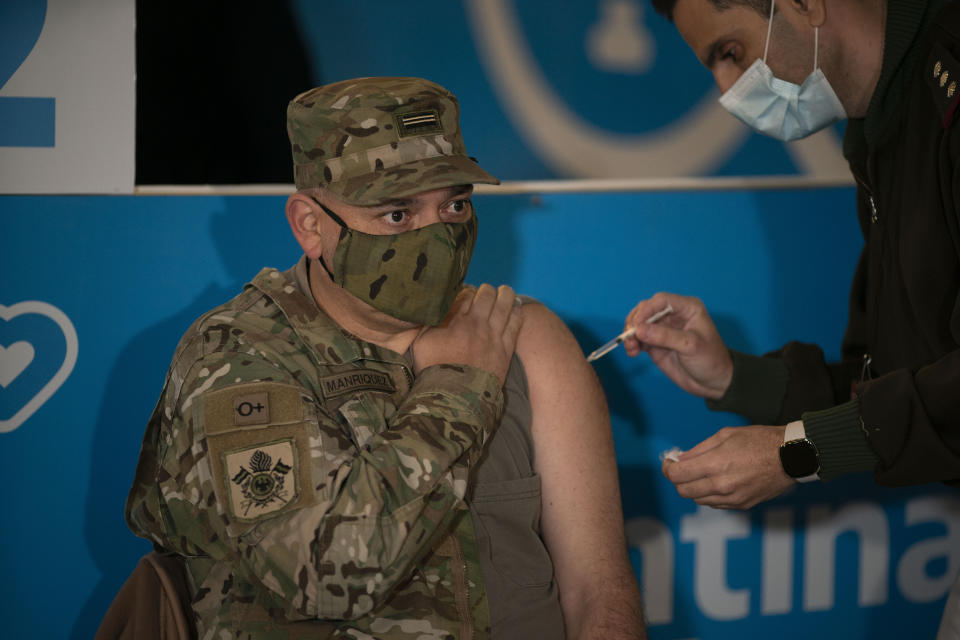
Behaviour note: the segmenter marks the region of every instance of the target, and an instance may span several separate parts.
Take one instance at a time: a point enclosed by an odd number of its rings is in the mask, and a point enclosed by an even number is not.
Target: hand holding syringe
[[[630,328],[603,345],[588,355],[587,360],[589,362],[595,361],[615,348],[626,339],[635,333],[635,328]],[[669,303],[665,308],[649,317],[646,321],[647,324],[652,324],[657,322],[674,311],[672,306]]]
[[[626,339],[635,333],[635,327],[625,331],[600,347],[591,353],[587,358],[588,363],[594,361],[613,350]],[[668,461],[677,462],[682,451],[677,447],[673,447],[660,453],[660,461]],[[657,322],[674,311],[673,307],[668,303],[666,307],[658,312],[649,317],[646,321],[647,324],[653,324]]]

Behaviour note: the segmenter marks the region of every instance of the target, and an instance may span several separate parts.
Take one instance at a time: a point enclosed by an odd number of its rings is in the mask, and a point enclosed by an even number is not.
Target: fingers
[[[677,462],[664,461],[661,472],[676,486],[678,494],[699,504],[719,508],[749,508],[762,501],[771,499],[793,486],[794,481],[783,472],[778,453],[783,428],[756,425],[745,427],[726,427],[683,454]]]
[[[424,328],[413,343],[415,368],[418,373],[429,366],[446,363],[470,365],[486,371],[497,377],[502,385],[506,376],[523,321],[523,314],[517,304],[518,298],[510,286],[502,286],[496,289],[487,283],[475,288],[465,288],[459,292],[447,317],[441,325]]]
[[[675,462],[665,461],[662,468],[664,475],[673,482],[679,496],[691,500],[700,505],[728,509],[744,509],[754,506],[760,499],[756,492],[749,491],[749,485],[745,486],[737,482],[735,475],[727,474],[715,475],[711,473],[700,475],[701,468],[682,470],[683,462]]]
[[[703,343],[701,336],[697,333],[678,328],[669,327],[664,324],[651,324],[641,323],[635,330],[634,337],[638,342],[653,347],[663,348],[684,355],[695,353]]]
[[[624,326],[625,330],[643,325],[656,314],[669,306],[674,309],[674,315],[685,318],[695,311],[703,308],[702,302],[696,298],[684,296],[663,292],[659,292],[650,298],[638,303],[628,315]],[[665,317],[662,322],[667,323],[669,318]]]
[[[472,302],[470,312],[476,319],[487,323],[494,335],[503,335],[508,329],[512,332],[518,332],[522,322],[522,314],[519,309],[519,299],[511,287],[507,285],[502,285],[495,289],[490,284],[482,284],[475,291]]]
[[[634,329],[634,335],[625,339],[623,344],[629,356],[634,356],[653,345],[671,350],[677,350],[677,345],[683,345],[688,349],[693,348],[689,338],[685,336],[684,328],[688,319],[698,313],[706,311],[701,300],[696,298],[661,292],[648,299],[638,303],[625,319],[624,330]],[[654,323],[648,322],[668,307],[673,309],[674,313],[664,316]],[[662,331],[650,331],[653,326],[663,327]],[[665,332],[668,328],[671,332]]]
[[[662,465],[662,472],[675,486],[677,492],[681,497],[693,500],[699,504],[707,504],[712,507],[723,502],[735,491],[735,487],[721,475],[717,475],[709,462],[697,461],[686,462],[682,460],[677,462],[665,460]]]
[[[470,313],[481,318],[488,318],[496,302],[499,293],[490,284],[482,284],[475,289],[471,304]]]
[[[762,502],[773,498],[793,488],[794,483],[771,482],[761,486],[752,486],[748,484],[739,484],[730,479],[724,478],[711,478],[676,486],[678,495],[693,500],[696,504],[721,509],[749,509]]]
[[[682,457],[677,461],[665,461],[662,467],[664,475],[673,483],[677,485],[689,483],[707,478],[717,474],[720,470],[713,460],[707,457],[689,460]]]
[[[510,316],[503,333],[503,343],[505,348],[512,353],[515,349],[519,334],[523,324],[523,310],[519,298],[515,298],[516,304],[513,305]]]
[[[699,504],[707,504],[711,506],[731,501],[731,497],[734,492],[734,487],[725,485],[721,480],[714,478],[704,478],[688,483],[684,483],[676,485],[677,494],[682,497],[693,500]]]
[[[493,302],[489,318],[490,323],[496,332],[506,326],[515,306],[516,296],[512,288],[506,285],[501,285],[496,291],[496,296]],[[490,285],[482,285],[491,289]]]
[[[494,335],[500,335],[503,346],[506,351],[512,354],[515,349],[518,336],[523,322],[522,303],[510,286],[502,285],[497,290],[497,298],[490,316],[489,323]]]
[[[704,454],[722,444],[735,433],[734,428],[728,427],[724,427],[714,434],[681,454],[681,459],[690,459],[700,455]]]
[[[741,455],[745,451],[734,449],[732,453],[728,448],[721,447],[727,442],[738,435],[738,427],[725,427],[692,448],[679,454],[679,460],[668,465],[664,464],[664,473],[674,484],[691,482],[707,477],[719,475],[728,471],[736,456]]]
[[[465,314],[469,312],[471,308],[475,293],[475,288],[471,286],[464,286],[457,294],[451,307],[450,314]]]

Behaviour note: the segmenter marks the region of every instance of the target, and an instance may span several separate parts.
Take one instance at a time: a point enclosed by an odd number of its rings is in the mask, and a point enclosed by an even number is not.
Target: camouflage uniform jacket
[[[476,537],[464,500],[470,474],[502,412],[503,396],[496,377],[470,366],[430,366],[415,377],[402,355],[349,336],[321,311],[305,291],[306,259],[285,273],[265,268],[237,298],[197,319],[177,348],[161,398],[147,427],[133,488],[127,501],[127,521],[133,532],[185,557],[200,637],[310,638],[489,638],[489,609],[477,558]]]

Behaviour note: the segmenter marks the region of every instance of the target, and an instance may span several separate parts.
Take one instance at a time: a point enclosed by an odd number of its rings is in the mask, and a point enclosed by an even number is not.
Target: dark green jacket
[[[960,484],[960,164],[960,2],[888,0],[883,68],[865,119],[849,121],[843,149],[857,183],[857,209],[865,243],[853,281],[842,363],[826,364],[821,350],[815,345],[791,343],[762,359],[734,353],[735,377],[725,398],[711,407],[736,411],[762,424],[783,424],[802,416],[807,433],[821,451],[822,477],[826,480],[851,471],[873,469],[878,484],[901,485],[940,481]]]

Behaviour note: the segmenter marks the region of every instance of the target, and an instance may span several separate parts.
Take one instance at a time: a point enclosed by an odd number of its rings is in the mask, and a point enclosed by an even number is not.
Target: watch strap
[[[797,420],[787,424],[785,428],[783,443],[795,440],[802,440],[806,438],[804,425],[802,420]]]
[[[784,443],[800,440],[807,440],[804,425],[802,420],[797,420],[787,424],[784,433]],[[815,481],[820,479],[818,473],[814,473],[809,475],[800,477],[793,477],[795,481],[803,483]]]

